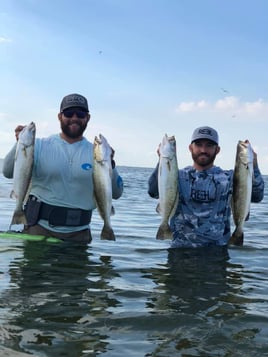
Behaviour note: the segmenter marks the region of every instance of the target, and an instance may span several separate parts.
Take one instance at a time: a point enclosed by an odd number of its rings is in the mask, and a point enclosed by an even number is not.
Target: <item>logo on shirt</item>
[[[92,167],[93,166],[89,163],[83,163],[81,166],[82,169],[85,170],[90,170]]]
[[[191,190],[191,196],[193,200],[203,202],[208,202],[212,200],[210,196],[210,195],[209,191],[201,190],[197,190],[193,188]]]

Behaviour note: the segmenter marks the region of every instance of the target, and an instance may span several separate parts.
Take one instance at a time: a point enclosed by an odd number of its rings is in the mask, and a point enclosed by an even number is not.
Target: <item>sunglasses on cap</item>
[[[70,118],[72,118],[76,113],[76,116],[80,119],[85,119],[87,117],[88,113],[84,111],[80,110],[65,110],[61,113],[63,113],[65,117]]]

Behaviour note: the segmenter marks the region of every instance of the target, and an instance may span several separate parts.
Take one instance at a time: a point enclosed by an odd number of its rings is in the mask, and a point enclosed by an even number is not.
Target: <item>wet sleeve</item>
[[[14,168],[15,158],[17,143],[16,143],[8,153],[4,159],[3,165],[2,172],[5,177],[10,179],[13,178],[13,174]]]
[[[254,170],[254,176],[253,180],[252,193],[251,202],[255,202],[256,203],[262,201],[262,200],[264,196],[264,181],[262,176],[258,167],[255,167]]]
[[[148,181],[148,194],[153,198],[159,198],[158,185],[158,170],[159,164],[158,164],[151,175]]]
[[[121,176],[119,174],[116,168],[114,167],[112,171],[113,175],[112,176],[112,197],[113,199],[117,199],[120,198],[123,192],[123,180]]]

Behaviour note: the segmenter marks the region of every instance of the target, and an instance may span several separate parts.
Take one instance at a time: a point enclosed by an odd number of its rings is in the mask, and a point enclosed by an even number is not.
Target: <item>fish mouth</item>
[[[98,138],[98,136],[95,136],[95,142],[99,144],[102,144],[102,140],[103,142],[102,138],[103,138],[101,134],[100,133]]]
[[[35,128],[35,123],[33,122],[31,122],[28,126],[30,130],[36,129]]]
[[[239,141],[239,144],[244,147],[247,148],[249,144],[249,140],[244,140],[246,141]]]

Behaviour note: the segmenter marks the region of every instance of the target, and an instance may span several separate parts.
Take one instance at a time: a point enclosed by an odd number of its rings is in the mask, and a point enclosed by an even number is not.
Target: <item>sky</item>
[[[188,147],[192,133],[196,127],[207,125],[216,129],[219,134],[221,150],[214,163],[224,169],[234,168],[237,141],[248,139],[257,153],[260,170],[264,174],[268,174],[268,32],[268,1],[264,0],[104,0],[0,0],[0,158],[4,158],[15,142],[14,129],[19,124],[36,123],[38,138],[61,132],[57,117],[61,100],[66,94],[79,93],[88,98],[91,116],[85,136],[91,143],[101,132],[115,150],[116,165],[143,167],[154,167],[158,159],[156,150],[164,135],[176,135],[178,166],[183,167],[193,164]]]

